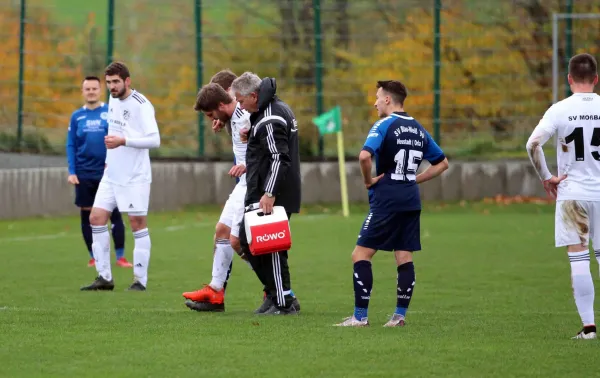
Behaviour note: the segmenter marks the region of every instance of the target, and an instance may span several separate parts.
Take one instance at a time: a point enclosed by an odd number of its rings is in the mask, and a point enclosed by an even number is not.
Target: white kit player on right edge
[[[81,290],[114,290],[114,283],[112,277],[110,261],[110,241],[107,223],[113,208],[118,207],[120,212],[128,214],[134,238],[133,264],[134,281],[128,289],[134,291],[146,291],[151,245],[147,222],[152,176],[149,149],[160,147],[160,136],[153,106],[145,96],[130,87],[131,81],[128,68],[121,62],[113,62],[105,70],[106,82],[111,94],[109,102],[108,121],[109,127],[105,142],[107,148],[105,172],[99,186],[90,216],[93,238],[92,248],[98,275],[94,282],[88,286],[82,287]]]
[[[531,161],[542,181],[546,192],[556,200],[555,223],[555,247],[567,247],[571,270],[571,280],[575,303],[584,327],[573,339],[596,339],[596,331],[594,312],[594,286],[590,269],[589,240],[594,245],[596,258],[600,263],[600,96],[594,93],[594,88],[598,82],[597,63],[594,57],[588,54],[578,54],[570,59],[568,79],[573,95],[553,105],[548,109],[528,140],[526,147]],[[557,154],[558,173],[555,177],[548,171],[542,147],[554,134],[557,139]]]

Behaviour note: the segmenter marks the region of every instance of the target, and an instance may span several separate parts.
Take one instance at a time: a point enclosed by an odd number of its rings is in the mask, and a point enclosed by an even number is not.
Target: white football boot
[[[364,327],[369,326],[368,318],[366,318],[366,317],[361,320],[357,320],[354,316],[350,316],[352,317],[345,318],[343,322],[336,324],[335,325],[335,326],[348,327]]]

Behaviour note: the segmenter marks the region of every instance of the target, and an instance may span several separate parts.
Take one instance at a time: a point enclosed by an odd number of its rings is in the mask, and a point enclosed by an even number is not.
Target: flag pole
[[[343,134],[342,130],[337,132],[338,161],[340,174],[340,189],[342,205],[343,216],[348,218],[349,214],[348,193],[346,172],[345,163],[344,145]]]
[[[340,180],[340,190],[343,214],[344,218],[349,216],[348,192],[347,183],[347,177],[345,165],[345,160],[344,145],[342,119],[340,106],[337,106],[332,109],[313,118],[313,123],[317,126],[320,135],[329,134],[337,134],[337,140],[338,160]]]

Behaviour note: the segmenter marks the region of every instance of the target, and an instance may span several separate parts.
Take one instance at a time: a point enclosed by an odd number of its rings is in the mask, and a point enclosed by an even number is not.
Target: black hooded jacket
[[[276,96],[276,82],[274,78],[264,78],[261,83],[258,96],[258,111],[250,115],[251,128],[248,133],[248,138],[246,154],[246,162],[247,170],[246,174],[247,190],[245,204],[247,206],[258,202],[267,191],[275,196],[275,206],[282,206],[290,213],[298,213],[300,209],[301,197],[301,186],[300,163],[297,122],[291,108]]]

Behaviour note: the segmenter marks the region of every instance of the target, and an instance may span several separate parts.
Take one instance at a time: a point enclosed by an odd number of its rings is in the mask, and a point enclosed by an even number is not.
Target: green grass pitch
[[[87,257],[79,231],[78,217],[0,222],[0,377],[68,376],[129,377],[239,376],[252,377],[437,377],[589,377],[598,375],[598,342],[569,339],[581,328],[570,289],[570,268],[564,251],[553,247],[553,205],[472,205],[442,207],[429,205],[422,211],[422,251],[416,255],[417,283],[405,328],[387,329],[381,327],[395,308],[395,267],[392,254],[381,253],[374,258],[374,285],[369,315],[372,327],[360,329],[336,328],[331,325],[352,314],[353,302],[350,255],[366,209],[356,207],[348,220],[318,207],[292,219],[293,247],[290,258],[293,287],[303,306],[300,317],[261,317],[251,314],[261,301],[261,288],[252,271],[236,256],[228,290],[225,314],[200,314],[187,309],[180,294],[210,281],[213,225],[218,218],[218,209],[195,209],[175,213],[151,214],[150,222],[152,249],[148,292],[124,292],[132,278],[132,270],[114,267],[115,292],[80,292],[78,288],[94,279],[95,269],[86,267]],[[131,258],[132,238],[128,230],[126,257]],[[599,279],[596,261],[591,262],[595,282]]]

